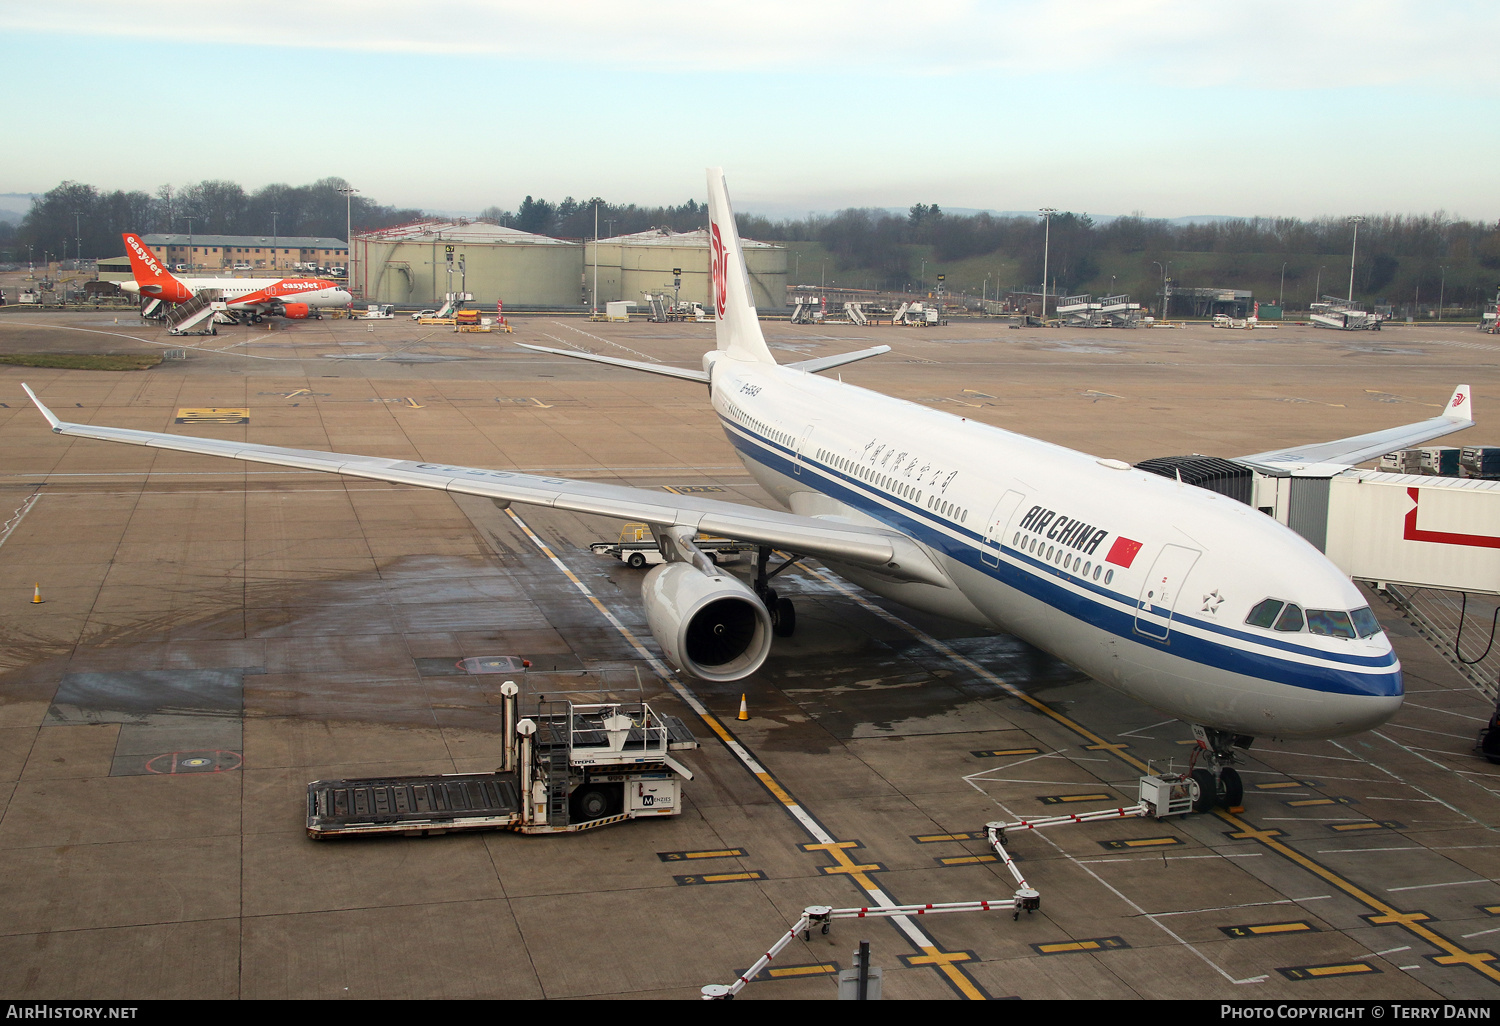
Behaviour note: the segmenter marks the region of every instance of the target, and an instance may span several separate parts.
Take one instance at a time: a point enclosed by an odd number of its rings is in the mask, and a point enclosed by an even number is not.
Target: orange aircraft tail
[[[136,233],[125,232],[122,236],[135,281],[142,295],[172,303],[183,302],[192,297],[193,293],[187,286],[169,272],[164,264],[140,238]]]

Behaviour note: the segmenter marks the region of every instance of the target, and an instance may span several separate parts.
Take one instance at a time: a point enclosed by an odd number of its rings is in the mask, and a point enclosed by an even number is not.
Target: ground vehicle
[[[630,523],[625,525],[617,542],[597,542],[590,545],[591,551],[598,555],[610,555],[636,569],[666,562],[658,542],[651,533],[649,526],[643,523]],[[756,546],[701,534],[693,543],[715,563],[736,562],[743,554],[755,551]]]
[[[432,309],[424,309],[411,314],[412,320],[419,320],[425,317],[432,317],[436,315],[436,310]]]
[[[505,739],[504,763],[496,772],[319,781],[307,785],[307,831],[311,838],[379,834],[423,835],[463,831],[504,829],[524,833],[576,832],[635,818],[679,815],[681,808],[681,783],[694,775],[670,753],[699,747],[681,719],[656,713],[646,701],[578,704],[568,700],[537,700],[535,712],[520,718],[519,686],[508,680],[502,686],[501,732]]]

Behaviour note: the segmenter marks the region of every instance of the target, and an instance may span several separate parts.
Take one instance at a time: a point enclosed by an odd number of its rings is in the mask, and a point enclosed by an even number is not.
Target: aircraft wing
[[[952,585],[913,540],[895,530],[824,519],[693,496],[671,495],[639,488],[508,471],[287,448],[61,421],[26,385],[22,386],[56,433],[396,483],[485,497],[507,505],[514,502],[643,522],[659,527],[681,526],[710,534],[824,559],[861,565],[892,577],[948,587]]]
[[[1425,421],[1337,440],[1300,447],[1269,451],[1237,458],[1238,462],[1274,470],[1291,470],[1315,464],[1351,466],[1400,449],[1420,444],[1473,426],[1471,389],[1466,385],[1460,385],[1453,394],[1442,415]]]

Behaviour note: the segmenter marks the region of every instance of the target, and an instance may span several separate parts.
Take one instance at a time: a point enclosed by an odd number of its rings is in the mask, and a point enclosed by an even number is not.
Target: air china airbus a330
[[[216,290],[233,318],[259,322],[265,315],[278,315],[293,319],[305,319],[320,308],[345,307],[352,301],[351,295],[340,283],[324,279],[289,277],[267,278],[176,278],[137,235],[126,232],[122,236],[132,269],[133,281],[119,283],[122,289],[165,304],[187,303],[206,288]]]
[[[671,662],[689,674],[713,681],[740,680],[763,665],[775,634],[791,634],[795,612],[770,583],[791,558],[768,570],[772,550],[817,558],[849,580],[908,606],[1012,633],[1129,696],[1194,725],[1208,768],[1196,770],[1200,804],[1237,803],[1242,789],[1230,761],[1253,737],[1322,738],[1362,731],[1393,716],[1402,701],[1402,677],[1395,653],[1357,587],[1312,545],[1270,517],[1221,494],[817,376],[819,372],[888,351],[888,346],[778,366],[758,323],[723,173],[708,170],[717,348],[704,356],[702,371],[529,346],[525,347],[706,384],[724,431],[752,475],[789,513],[614,485],[424,462],[345,455],[63,422],[31,395],[57,433],[369,478],[650,523],[668,560],[645,576],[642,597],[652,633]],[[1443,417],[1312,447],[1315,462],[1349,465],[1471,425],[1468,389],[1461,387]],[[761,552],[752,584],[726,574],[693,544],[700,531],[753,543]]]

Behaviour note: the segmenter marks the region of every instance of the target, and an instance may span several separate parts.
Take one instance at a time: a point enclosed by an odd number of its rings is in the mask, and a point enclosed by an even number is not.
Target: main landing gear
[[[754,591],[764,604],[770,615],[774,636],[789,637],[794,633],[796,625],[795,608],[789,599],[778,596],[776,591],[768,585],[770,580],[793,564],[798,557],[794,554],[789,554],[782,563],[768,573],[766,569],[773,549],[762,546],[757,549],[756,575],[753,585]]]
[[[1194,724],[1192,728],[1199,745],[1193,756],[1193,767],[1189,773],[1189,783],[1195,812],[1207,812],[1216,807],[1230,809],[1242,806],[1244,790],[1242,781],[1236,769],[1231,765],[1235,759],[1235,749],[1248,750],[1254,738]]]

